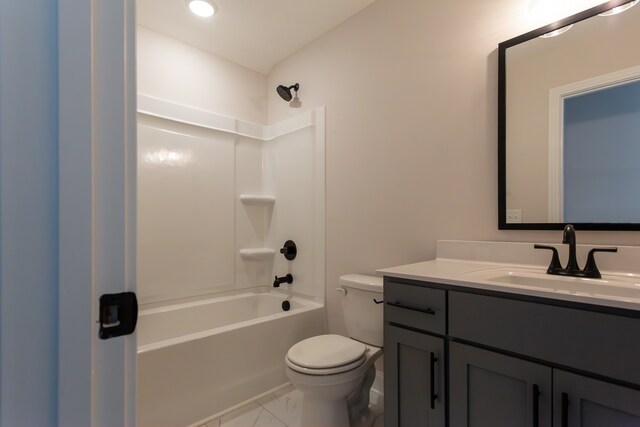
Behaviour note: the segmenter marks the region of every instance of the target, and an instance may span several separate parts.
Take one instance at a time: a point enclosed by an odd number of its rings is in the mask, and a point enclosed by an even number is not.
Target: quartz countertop
[[[526,264],[489,262],[464,259],[438,258],[433,260],[394,267],[379,269],[378,273],[384,276],[421,281],[438,283],[455,287],[468,288],[502,292],[544,298],[640,311],[640,275],[631,273],[603,272],[603,279],[577,279],[546,275],[546,266]],[[574,290],[558,289],[547,287],[530,286],[518,284],[502,283],[474,278],[474,274],[490,269],[503,271],[509,269],[528,272],[532,275],[543,275],[542,280],[549,278],[559,280],[575,280]],[[624,281],[624,296],[608,294],[609,279]],[[581,283],[589,284],[590,290],[580,288]]]

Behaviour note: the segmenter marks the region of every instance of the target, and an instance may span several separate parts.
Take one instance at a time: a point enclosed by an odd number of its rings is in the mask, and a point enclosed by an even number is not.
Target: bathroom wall
[[[233,63],[144,27],[137,26],[137,55],[138,93],[146,95],[259,124],[266,124],[267,112],[266,76],[262,74]]]
[[[372,274],[379,268],[435,258],[436,239],[468,239],[513,241],[560,242],[560,231],[498,231],[497,204],[497,46],[500,42],[599,3],[595,1],[517,0],[459,0],[443,2],[427,2],[423,0],[378,0],[369,7],[276,66],[269,76],[269,121],[274,122],[297,112],[277,97],[273,88],[283,82],[299,82],[303,109],[326,104],[327,234],[326,296],[329,330],[334,333],[346,333],[339,300],[334,289],[340,275],[353,272]],[[640,245],[640,232],[578,232],[578,241],[584,243]]]

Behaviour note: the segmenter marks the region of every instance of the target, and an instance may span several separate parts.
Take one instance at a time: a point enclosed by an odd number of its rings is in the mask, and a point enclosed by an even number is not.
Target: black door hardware
[[[294,241],[290,240],[287,240],[284,244],[282,248],[280,249],[280,253],[284,255],[286,259],[291,261],[295,259],[297,255],[297,247]]]
[[[402,303],[398,302],[387,302],[386,304],[391,306],[409,310],[420,312],[432,315],[435,315],[435,310],[431,308],[423,308],[410,305],[406,305]]]
[[[99,339],[107,339],[132,334],[135,330],[138,314],[138,305],[135,293],[131,292],[126,292],[115,294],[105,294],[100,297],[99,302]]]
[[[569,423],[568,422],[568,414],[569,398],[568,394],[563,392],[561,396],[561,427],[568,427]]]
[[[540,392],[539,387],[536,383],[533,386],[533,427],[539,427],[539,402]]]
[[[438,359],[433,351],[430,354],[430,408],[435,410],[435,403],[438,397],[435,390],[435,365]]]
[[[288,274],[285,276],[279,277],[275,276],[275,279],[273,283],[273,287],[279,287],[281,283],[282,284],[285,283],[290,284],[293,282],[293,278],[292,274]]]
[[[383,300],[377,300],[374,298],[373,300],[375,304],[381,304],[385,301]]]

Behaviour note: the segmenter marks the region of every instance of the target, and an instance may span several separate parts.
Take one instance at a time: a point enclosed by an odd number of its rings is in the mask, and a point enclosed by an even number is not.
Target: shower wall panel
[[[234,206],[235,202],[234,181],[234,136],[225,133],[140,115],[138,130],[138,292],[142,301],[164,300],[234,288]]]
[[[273,275],[282,275],[290,272],[295,278],[292,290],[305,295],[321,297],[320,293],[324,291],[324,283],[318,284],[316,278],[324,278],[324,264],[318,269],[314,262],[318,256],[323,257],[324,246],[319,246],[315,243],[324,240],[316,226],[317,213],[324,208],[317,205],[315,179],[317,171],[317,160],[314,147],[319,143],[315,137],[315,128],[307,127],[287,134],[265,143],[265,163],[267,180],[277,189],[277,201],[273,210],[272,225],[269,229],[268,244],[274,247],[279,247],[287,240],[291,239],[295,241],[299,249],[298,255],[292,263],[281,256],[277,256],[273,264],[274,268]]]

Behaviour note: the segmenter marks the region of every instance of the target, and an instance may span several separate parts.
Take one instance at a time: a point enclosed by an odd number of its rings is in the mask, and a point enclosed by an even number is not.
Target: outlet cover
[[[511,209],[506,211],[507,215],[506,222],[509,223],[521,223],[522,221],[522,211],[519,209]]]

